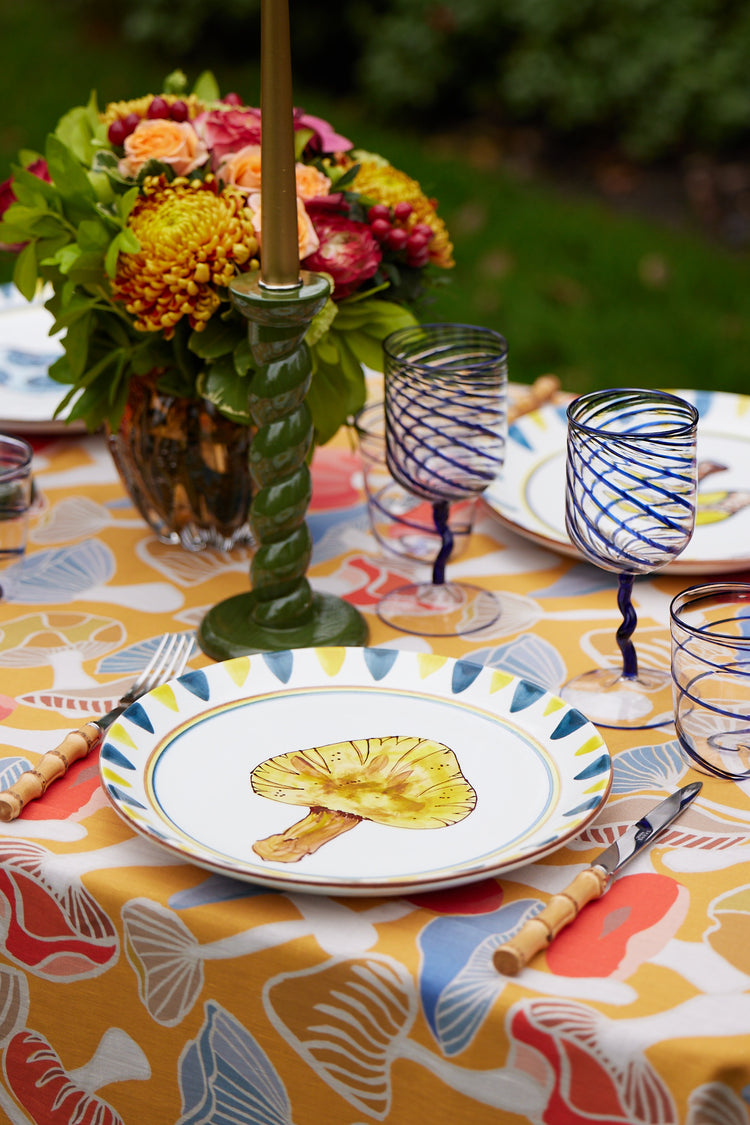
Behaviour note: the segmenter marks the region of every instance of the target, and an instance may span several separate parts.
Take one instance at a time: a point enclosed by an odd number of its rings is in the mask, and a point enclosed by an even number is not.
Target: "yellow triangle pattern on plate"
[[[448,659],[448,657],[432,654],[421,653],[417,655],[417,664],[419,671],[420,678],[424,679],[433,674],[444,666]]]
[[[230,677],[237,686],[243,686],[250,672],[250,660],[249,656],[245,655],[227,661],[225,665],[227,671]]]
[[[589,753],[597,749],[601,748],[604,744],[603,740],[599,734],[595,734],[573,753],[577,756]]]
[[[332,677],[336,676],[341,669],[345,660],[346,650],[342,647],[331,646],[318,648],[315,651],[318,660],[322,668],[328,675]]]
[[[124,788],[132,788],[131,783],[118,773],[106,767],[103,767],[101,772],[104,779]]]
[[[550,714],[566,706],[565,702],[561,699],[553,696],[548,702],[545,708],[544,713],[545,716]]]
[[[150,695],[156,700],[169,709],[176,712],[178,710],[178,706],[173,689],[170,684],[164,684],[152,689]]]
[[[107,736],[109,740],[114,740],[136,750],[136,745],[120,722],[116,722],[110,729]]]
[[[511,674],[496,670],[492,673],[489,692],[492,694],[508,685],[514,678]]]

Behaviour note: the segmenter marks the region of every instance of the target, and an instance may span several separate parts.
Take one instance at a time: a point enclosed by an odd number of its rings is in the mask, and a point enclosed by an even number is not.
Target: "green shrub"
[[[645,159],[696,148],[719,153],[748,139],[750,132],[750,84],[747,79],[747,61],[750,56],[750,7],[742,0],[351,0],[335,9],[335,19],[321,13],[319,0],[293,0],[291,7],[295,73],[327,93],[350,93],[365,97],[372,110],[391,123],[403,118],[432,126],[474,114],[490,115],[502,123],[538,123],[564,135],[585,133],[618,144],[629,156]],[[176,54],[205,50],[207,43],[220,44],[233,59],[242,51],[256,59],[260,0],[122,0],[116,0],[110,17],[119,21],[125,38]]]

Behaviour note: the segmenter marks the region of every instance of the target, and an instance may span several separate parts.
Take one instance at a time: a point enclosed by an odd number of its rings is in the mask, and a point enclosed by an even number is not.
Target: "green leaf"
[[[226,355],[231,354],[243,338],[247,337],[247,329],[246,322],[232,317],[225,319],[215,314],[208,321],[204,330],[200,332],[195,331],[189,336],[188,347],[192,352],[203,359],[214,360]]]
[[[13,274],[13,281],[20,292],[28,300],[32,300],[36,293],[38,278],[38,270],[36,254],[36,249],[33,243],[29,243],[18,255],[15,264]]]
[[[56,315],[53,328],[55,332],[68,327],[80,318],[94,311],[97,304],[97,299],[88,295],[76,291],[71,300],[66,303]]]
[[[254,368],[255,361],[252,352],[247,332],[233,350],[233,361],[238,374],[245,376],[249,374]]]
[[[77,204],[87,201],[94,202],[97,196],[83,166],[63,141],[57,135],[52,135],[47,138],[46,157],[49,171],[55,185],[63,199]]]
[[[204,102],[212,102],[219,101],[221,96],[218,84],[212,72],[210,71],[204,71],[197,80],[193,88],[194,95]]]
[[[18,202],[34,207],[39,207],[45,204],[56,204],[58,197],[56,187],[23,168],[13,168],[13,193]]]
[[[364,405],[366,394],[364,373],[358,360],[342,338],[337,352],[338,358],[336,363],[329,365],[320,357],[318,345],[313,349],[316,365],[310,388],[305,399],[312,413],[316,444],[324,444],[332,438],[347,419]]]
[[[110,238],[109,232],[102,222],[98,219],[83,220],[77,228],[77,241],[83,251],[102,250],[109,244]]]
[[[312,347],[327,333],[338,314],[339,307],[330,297],[321,310],[315,315],[308,328],[305,337],[308,346]]]
[[[302,128],[294,131],[294,142],[295,160],[301,161],[304,150],[310,139],[315,135],[313,129],[309,128]]]
[[[91,166],[95,149],[92,143],[98,132],[103,131],[99,119],[96,95],[93,91],[87,105],[72,108],[60,119],[54,134],[84,165]],[[52,176],[56,183],[58,178]]]
[[[88,357],[91,332],[94,319],[93,313],[89,311],[71,323],[65,335],[64,346],[71,376],[76,379],[82,376],[85,370]]]
[[[199,378],[197,384],[199,393],[214,404],[225,416],[244,424],[249,424],[251,420],[248,405],[249,379],[239,375],[230,357],[223,357],[207,369]]]

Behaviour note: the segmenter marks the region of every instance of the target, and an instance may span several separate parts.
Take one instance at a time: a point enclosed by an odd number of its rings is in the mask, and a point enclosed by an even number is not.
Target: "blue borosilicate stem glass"
[[[617,643],[621,651],[623,662],[622,676],[626,679],[638,679],[638,665],[635,647],[631,639],[637,624],[637,615],[632,603],[633,574],[621,573],[619,576],[617,601],[623,620],[616,634]]]
[[[449,502],[445,500],[433,502],[432,506],[434,526],[441,538],[441,546],[433,565],[433,573],[432,580],[434,585],[443,585],[445,581],[445,570],[447,562],[453,550],[454,538],[448,523],[449,515]]]

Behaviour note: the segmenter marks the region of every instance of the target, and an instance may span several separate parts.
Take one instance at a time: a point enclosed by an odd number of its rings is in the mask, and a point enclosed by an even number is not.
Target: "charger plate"
[[[730,573],[750,567],[750,396],[679,389],[672,392],[696,405],[700,416],[698,431],[699,498],[695,532],[684,552],[664,570],[693,576]],[[567,423],[565,406],[549,405],[522,417],[510,426],[503,473],[483,495],[486,502],[502,522],[520,535],[567,556],[582,558],[568,537],[565,527],[565,474]]]
[[[537,685],[504,672],[441,656],[383,649],[325,647],[240,657],[183,675],[133,703],[108,732],[100,756],[101,780],[112,805],[134,830],[204,868],[273,888],[340,895],[393,895],[445,888],[495,875],[550,854],[580,833],[602,808],[611,787],[612,763],[600,733],[582,714]],[[476,794],[475,807],[449,826],[420,827],[421,811],[408,792],[401,802],[413,813],[411,828],[364,820],[295,863],[261,859],[252,844],[289,828],[308,814],[306,795],[295,805],[254,792],[250,772],[272,756],[292,754],[288,783],[295,793],[309,771],[300,753],[316,746],[395,735],[437,740],[452,750],[460,776],[450,794]],[[375,806],[395,808],[407,768],[377,761],[377,750],[362,762],[361,780]],[[334,809],[338,797],[336,771],[314,754],[318,774],[325,772],[331,793],[326,806]]]

